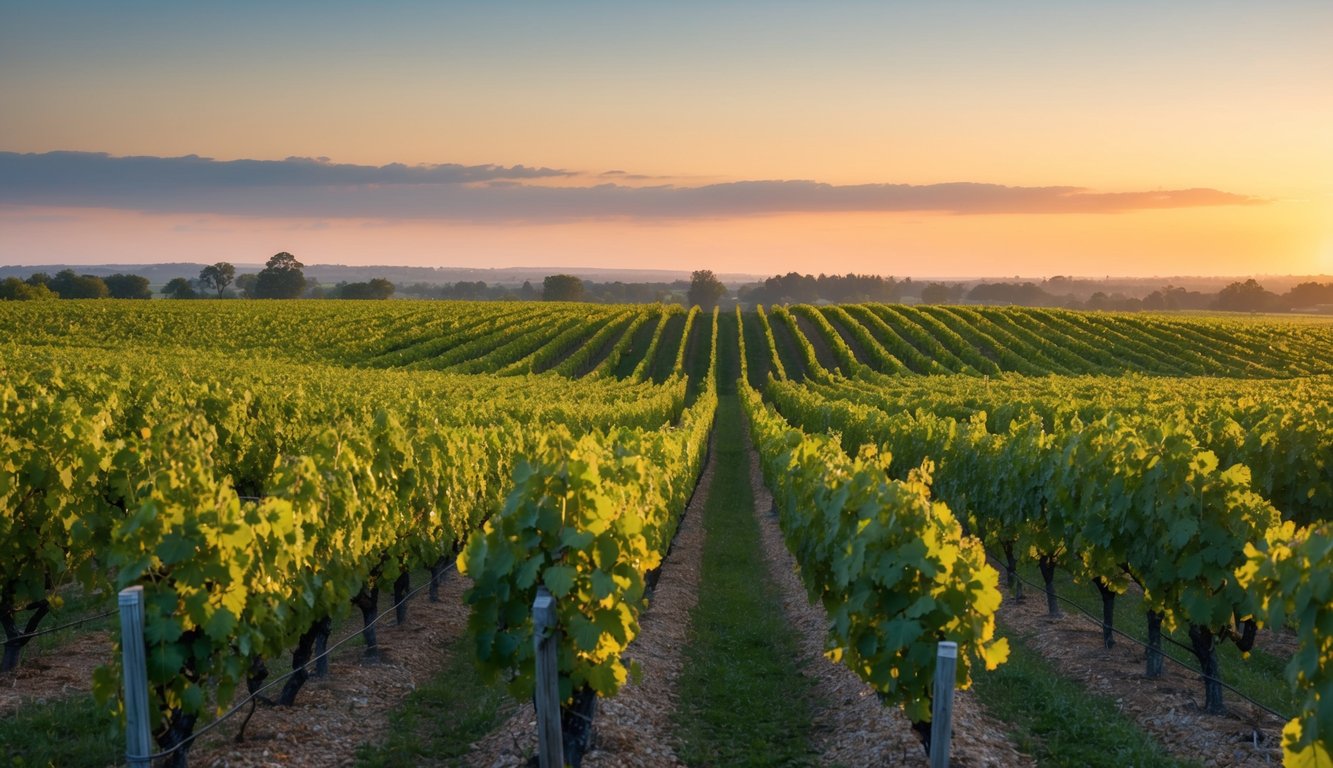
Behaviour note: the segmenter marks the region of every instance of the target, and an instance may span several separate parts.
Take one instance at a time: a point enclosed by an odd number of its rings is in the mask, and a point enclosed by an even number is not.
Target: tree
[[[388,299],[395,292],[395,285],[385,278],[376,278],[366,282],[350,283],[344,282],[335,287],[333,297],[344,299],[381,300]]]
[[[290,299],[300,297],[306,286],[306,280],[302,271],[304,265],[288,252],[280,252],[267,261],[264,269],[258,273],[253,293],[258,298]]]
[[[920,301],[924,304],[944,304],[949,302],[951,297],[951,292],[949,286],[939,282],[930,282],[921,290]]]
[[[58,297],[43,283],[33,284],[20,280],[16,277],[9,277],[0,282],[0,300],[39,300],[54,299]]]
[[[199,297],[188,279],[181,277],[177,277],[168,282],[163,289],[162,292],[166,297],[176,299],[194,299]]]
[[[106,298],[109,294],[109,290],[106,284],[101,278],[91,275],[79,275],[67,269],[59,272],[50,281],[48,287],[63,299],[75,299]]]
[[[1265,289],[1257,280],[1251,278],[1243,283],[1237,282],[1230,284],[1220,291],[1214,307],[1221,310],[1254,312],[1267,311],[1277,308],[1278,297]]]
[[[216,291],[217,298],[222,298],[226,287],[232,283],[235,278],[235,268],[232,264],[225,262],[219,262],[201,269],[199,276],[199,283],[205,288]]]
[[[584,296],[584,285],[582,280],[576,276],[565,274],[545,276],[543,283],[542,297],[543,301],[581,301]]]
[[[108,289],[111,298],[124,299],[151,299],[152,293],[147,278],[137,275],[116,273],[103,279]]]
[[[1038,307],[1059,305],[1058,297],[1051,294],[1032,282],[1016,283],[1001,283],[982,283],[975,286],[967,294],[968,299],[975,302],[987,304],[1003,304]]]
[[[1282,300],[1287,308],[1301,308],[1312,307],[1323,304],[1333,304],[1333,283],[1322,284],[1315,282],[1306,282],[1297,285],[1283,295]]]
[[[711,310],[727,292],[726,287],[719,281],[711,270],[697,270],[692,273],[690,285],[687,295],[687,304],[691,306],[697,305],[706,310]]]
[[[235,283],[237,289],[244,298],[255,298],[255,288],[258,277],[256,273],[247,273],[237,276]]]
[[[369,286],[370,298],[383,300],[391,297],[397,287],[392,282],[384,278],[373,278],[366,284]]]

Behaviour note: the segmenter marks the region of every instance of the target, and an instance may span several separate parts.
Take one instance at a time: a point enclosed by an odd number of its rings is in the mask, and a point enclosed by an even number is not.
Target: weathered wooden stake
[[[562,738],[557,653],[558,635],[555,599],[545,586],[541,585],[533,605],[535,668],[535,704],[538,730],[539,768],[563,768],[564,763]]]
[[[955,684],[957,645],[954,641],[942,641],[938,644],[937,663],[932,701],[930,760],[931,768],[947,768],[949,764],[953,696]]]
[[[148,709],[147,675],[144,633],[143,586],[134,586],[120,591],[118,598],[121,626],[124,696],[126,719],[126,755],[128,765],[132,767],[141,766],[145,768],[151,765],[147,757],[152,753]]]

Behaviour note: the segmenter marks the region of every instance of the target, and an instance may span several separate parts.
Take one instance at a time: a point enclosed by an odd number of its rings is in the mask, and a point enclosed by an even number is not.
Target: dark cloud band
[[[1263,204],[1262,199],[1210,189],[1159,190],[1148,192],[1101,193],[1075,186],[1023,187],[967,182],[920,185],[892,184],[834,185],[802,180],[760,180],[690,186],[673,185],[629,186],[604,181],[636,178],[622,172],[601,175],[602,183],[580,186],[542,186],[532,181],[583,176],[569,171],[521,166],[405,165],[365,166],[333,163],[325,159],[290,158],[280,161],[247,160],[219,161],[198,157],[115,157],[100,153],[60,152],[29,154],[0,152],[0,204],[112,208],[140,211],[278,217],[336,217],[494,221],[560,221],[607,218],[719,218],[790,213],[875,212],[935,212],[958,214],[1112,213],[1141,210]]]

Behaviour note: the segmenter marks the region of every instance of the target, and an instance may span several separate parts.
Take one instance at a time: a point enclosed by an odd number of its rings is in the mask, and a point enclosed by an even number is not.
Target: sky
[[[1333,2],[894,2],[320,3],[0,2],[0,264],[258,261],[285,250],[307,263],[388,264],[451,267],[566,266],[713,270],[726,273],[872,273],[911,277],[1333,274]]]

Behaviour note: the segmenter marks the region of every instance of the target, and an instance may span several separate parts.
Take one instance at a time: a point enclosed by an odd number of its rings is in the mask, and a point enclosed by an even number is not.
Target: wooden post
[[[128,766],[148,768],[150,762],[146,757],[152,753],[148,712],[147,674],[144,635],[143,586],[133,586],[121,591],[118,596],[121,626],[124,698],[126,717],[126,755]]]
[[[948,768],[949,762],[952,709],[956,670],[957,644],[952,641],[942,641],[938,644],[937,663],[932,701],[930,764],[932,768]]]
[[[562,737],[557,655],[558,631],[555,599],[544,585],[540,585],[533,606],[535,665],[535,707],[537,716],[539,768],[564,768]]]

